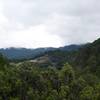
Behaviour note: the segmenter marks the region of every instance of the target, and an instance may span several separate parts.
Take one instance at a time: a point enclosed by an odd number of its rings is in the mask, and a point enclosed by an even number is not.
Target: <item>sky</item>
[[[0,48],[15,47],[35,48],[42,47],[58,47],[66,45],[75,44],[83,44],[89,42],[91,42],[100,37],[100,0],[0,0]]]

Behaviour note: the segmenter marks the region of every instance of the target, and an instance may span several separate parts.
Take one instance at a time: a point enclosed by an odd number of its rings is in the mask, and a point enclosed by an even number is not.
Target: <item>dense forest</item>
[[[33,59],[21,62],[16,62],[18,63],[13,62],[9,62],[9,60],[5,58],[1,53],[0,58],[0,100],[100,100],[100,38],[92,43],[88,44],[81,48],[75,51],[63,51],[61,50],[49,51],[33,60]]]

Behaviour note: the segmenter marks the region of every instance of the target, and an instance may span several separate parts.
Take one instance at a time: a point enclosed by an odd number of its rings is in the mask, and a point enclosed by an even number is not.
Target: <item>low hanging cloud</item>
[[[0,47],[8,47],[12,46],[17,47],[25,47],[29,48],[46,47],[52,46],[53,47],[57,47],[65,45],[74,44],[79,44],[89,42],[91,42],[100,37],[100,0],[48,0],[50,1],[44,0],[0,0]]]

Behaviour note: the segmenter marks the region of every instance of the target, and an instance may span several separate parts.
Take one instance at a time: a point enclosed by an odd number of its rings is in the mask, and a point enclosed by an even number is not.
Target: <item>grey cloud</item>
[[[44,24],[47,28],[48,32],[51,34],[55,34],[59,36],[63,39],[65,44],[70,43],[82,43],[92,41],[98,37],[100,36],[100,0],[8,0],[10,1],[4,0],[4,8],[3,12],[6,17],[7,17],[9,21],[13,21],[13,23],[18,23],[22,24],[27,27],[34,26],[41,24]]]

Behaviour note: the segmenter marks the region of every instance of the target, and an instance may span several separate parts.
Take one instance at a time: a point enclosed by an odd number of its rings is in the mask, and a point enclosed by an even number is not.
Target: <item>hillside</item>
[[[66,46],[58,48],[50,48],[52,47],[48,48],[41,48],[33,49],[19,48],[10,48],[2,49],[4,48],[0,49],[0,52],[9,59],[12,60],[16,60],[29,59],[34,58],[38,56],[43,55],[45,52],[57,50],[66,51],[74,51],[80,48],[82,46],[80,45],[68,45],[70,46]]]
[[[100,45],[99,47],[100,41],[100,39],[90,44],[84,45],[85,46],[75,51],[71,51],[59,50],[49,51],[43,54],[42,56],[38,56],[37,58],[29,60],[26,60],[22,62],[16,63],[9,63],[6,58],[2,55],[0,55],[0,100],[100,100],[100,72],[99,59],[100,59],[99,55]]]
[[[95,70],[96,66],[100,66],[100,39],[97,40],[92,43],[87,44],[82,46],[79,46],[81,47],[75,50],[72,50],[66,51],[66,49],[61,50],[63,49],[61,48],[57,50],[51,51],[45,53],[41,56],[38,57],[34,60],[37,60],[37,62],[41,60],[42,60],[46,61],[42,63],[48,63],[46,62],[47,60],[45,59],[49,59],[49,61],[52,65],[53,63],[53,66],[58,67],[58,68],[63,66],[63,63],[67,62],[73,65],[74,66],[78,67],[83,68],[87,66],[95,67],[94,68]]]
[[[82,66],[100,66],[100,39],[97,40],[92,43],[85,46],[84,48],[80,49],[80,51],[78,53],[76,60],[75,60],[77,65]]]
[[[3,49],[4,48],[0,49],[0,52],[9,59],[11,60],[15,60],[28,59],[33,58],[38,55],[40,55],[48,51],[51,51],[57,49],[55,48],[43,48],[33,49],[19,48],[9,48]]]
[[[63,49],[65,50],[58,49],[51,51],[50,51],[43,53],[40,57],[40,55],[34,59],[26,60],[22,62],[14,63],[9,63],[7,59],[2,55],[0,55],[0,100],[100,100],[100,52],[99,54],[100,46],[100,39],[97,40],[90,44],[85,45],[78,49],[65,51],[67,50]]]

